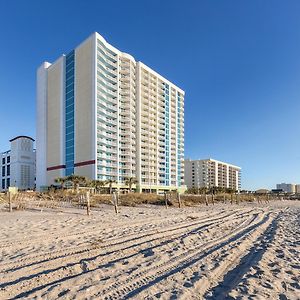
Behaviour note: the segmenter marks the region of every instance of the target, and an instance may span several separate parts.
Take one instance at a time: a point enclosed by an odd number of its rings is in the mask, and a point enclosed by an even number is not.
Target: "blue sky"
[[[281,181],[300,183],[300,117],[300,1],[254,0],[249,1],[233,0],[194,0],[180,1],[138,0],[94,1],[32,0],[28,1],[0,0],[0,100],[1,108],[0,151],[8,150],[10,138],[23,134],[35,136],[35,80],[36,68],[45,60],[52,62],[63,53],[67,53],[93,32],[98,31],[112,45],[142,61],[186,91],[185,110],[185,153],[188,158],[214,158],[242,166],[242,187],[246,189],[271,188]]]

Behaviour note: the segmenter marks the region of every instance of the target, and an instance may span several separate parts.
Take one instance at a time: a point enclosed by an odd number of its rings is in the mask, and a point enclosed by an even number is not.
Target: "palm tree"
[[[226,192],[230,194],[234,193],[234,189],[230,188],[228,188],[227,187]]]
[[[72,182],[73,186],[77,193],[78,193],[79,189],[79,186],[82,185],[86,185],[88,181],[86,177],[78,175],[75,175],[73,174],[68,176],[67,175],[66,180]]]
[[[187,194],[197,194],[197,189],[194,187],[190,187],[192,188],[188,188],[185,192]]]
[[[112,194],[112,187],[113,183],[116,183],[116,180],[110,179],[105,182],[105,183],[109,185],[109,193]]]
[[[64,188],[64,184],[65,184],[67,180],[66,181],[66,177],[59,177],[54,179],[55,183],[56,183],[60,184],[62,188]]]
[[[198,193],[202,194],[206,194],[207,190],[207,187],[202,187],[198,189],[200,191]]]
[[[105,181],[97,180],[92,180],[90,183],[91,187],[95,188],[95,189],[97,192],[101,190],[101,188],[105,185]]]
[[[132,189],[132,185],[138,183],[137,179],[134,177],[128,177],[125,181],[125,186],[126,184],[129,188],[129,192],[131,193]]]
[[[220,190],[220,188],[216,186],[212,186],[211,188],[210,186],[209,192],[214,195],[215,194],[217,194]]]

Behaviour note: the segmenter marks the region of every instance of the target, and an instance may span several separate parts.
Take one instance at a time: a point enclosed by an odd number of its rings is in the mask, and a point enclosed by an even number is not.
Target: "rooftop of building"
[[[21,138],[26,138],[32,140],[34,143],[35,140],[31,137],[23,135],[19,135],[21,136],[17,136],[10,140],[9,141],[11,142]]]
[[[89,39],[94,38],[98,39],[102,42],[111,50],[118,54],[126,57],[129,59],[133,60],[134,62],[139,64],[153,74],[170,85],[171,86],[172,86],[184,95],[185,91],[179,87],[174,83],[170,81],[147,65],[142,62],[137,60],[131,55],[125,52],[123,52],[116,48],[105,39],[102,35],[97,32],[94,32],[90,35],[74,48],[75,49],[79,48],[89,40]],[[61,54],[63,55],[58,58],[52,63],[47,62],[47,61],[43,62],[42,66],[44,66],[44,68],[50,68],[58,61],[64,56],[66,56],[66,54]]]
[[[185,159],[185,161],[198,162],[206,162],[210,161],[211,162],[215,162],[221,164],[227,165],[234,168],[241,170],[241,167],[225,162],[217,160],[210,158],[206,158],[208,159]]]
[[[10,153],[11,151],[12,150],[8,150],[0,153],[2,154],[0,155],[4,155],[4,156]]]

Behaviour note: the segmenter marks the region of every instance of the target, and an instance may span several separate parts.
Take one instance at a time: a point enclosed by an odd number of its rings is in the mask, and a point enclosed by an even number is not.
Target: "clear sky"
[[[183,0],[118,0],[112,1],[74,0],[70,1],[58,0],[0,0],[0,121],[0,151],[8,150],[10,138],[23,134],[35,137],[35,91],[36,69],[45,60],[52,62],[62,54],[67,53],[96,30],[110,43],[122,51],[130,53],[138,60],[142,61],[186,91],[185,106],[185,155],[190,158],[214,158],[242,166],[242,188],[253,189],[263,187],[272,188],[279,182],[300,182],[300,1],[254,0],[249,1],[233,0]]]

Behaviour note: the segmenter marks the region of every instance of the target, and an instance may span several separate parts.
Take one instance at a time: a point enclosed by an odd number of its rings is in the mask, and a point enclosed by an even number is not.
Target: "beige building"
[[[179,189],[183,188],[184,136],[184,91],[142,63],[137,61],[130,55],[120,51],[111,45],[98,33],[95,33],[68,54],[61,57],[52,64],[46,62],[41,65],[37,74],[37,188],[54,184],[54,178],[74,174],[86,176],[91,179],[108,180],[116,180],[116,187],[124,187],[125,180],[129,177],[137,177],[139,190],[149,191]]]
[[[217,187],[230,188],[239,191],[241,188],[241,168],[237,166],[223,162],[212,159],[194,160],[186,159],[184,164],[185,172],[185,185],[189,188],[198,188],[207,187],[205,188]]]
[[[142,63],[138,63],[137,66],[137,133],[137,177],[142,189],[161,189],[161,187],[168,187],[172,190],[174,187],[181,188],[184,184],[184,166],[183,168],[184,159],[184,92],[173,84],[151,69]]]

